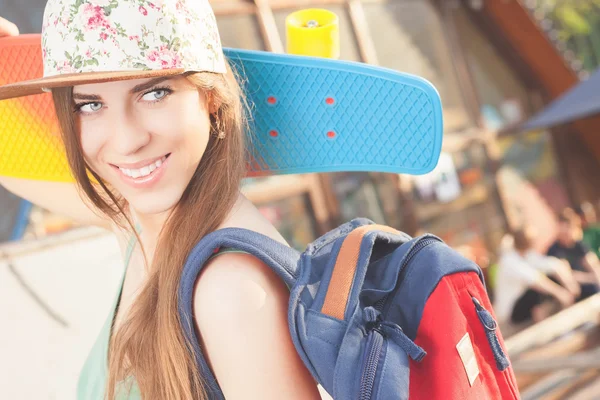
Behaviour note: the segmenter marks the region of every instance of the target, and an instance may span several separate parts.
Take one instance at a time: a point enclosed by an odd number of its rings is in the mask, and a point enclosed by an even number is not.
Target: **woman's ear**
[[[209,113],[212,114],[216,114],[219,109],[221,105],[221,103],[217,98],[212,91],[208,92],[207,92],[206,96],[208,107]]]

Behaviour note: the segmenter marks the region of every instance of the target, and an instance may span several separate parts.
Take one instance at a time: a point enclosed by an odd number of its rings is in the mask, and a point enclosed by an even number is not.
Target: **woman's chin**
[[[159,196],[155,195],[153,196],[140,196],[139,198],[131,199],[126,199],[130,207],[139,215],[148,215],[146,216],[162,214],[173,209],[178,202],[180,198],[172,198],[172,196]]]

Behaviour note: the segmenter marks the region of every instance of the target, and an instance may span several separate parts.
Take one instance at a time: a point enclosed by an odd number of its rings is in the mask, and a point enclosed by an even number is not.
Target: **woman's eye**
[[[94,103],[88,103],[83,105],[78,109],[81,111],[85,113],[95,112],[101,109],[102,105],[102,103],[96,102]]]
[[[154,101],[159,100],[166,96],[167,94],[167,90],[163,89],[159,89],[146,93],[143,97],[143,99],[147,101]]]

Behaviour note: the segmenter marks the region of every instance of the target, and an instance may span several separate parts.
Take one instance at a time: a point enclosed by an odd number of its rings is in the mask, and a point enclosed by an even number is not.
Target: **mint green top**
[[[111,335],[113,322],[122,291],[125,276],[135,246],[136,240],[134,235],[128,244],[125,257],[125,268],[119,284],[118,290],[114,299],[108,316],[85,362],[82,370],[80,374],[77,386],[77,400],[101,400],[105,398],[105,387],[108,376],[108,352],[109,340]],[[141,396],[135,384],[128,399],[132,400],[141,399]]]
[[[125,269],[109,314],[85,362],[82,370],[80,374],[77,386],[77,400],[101,400],[105,398],[105,387],[108,376],[108,350],[113,322],[120,299],[123,287],[123,284],[136,241],[134,235],[128,244],[125,257]],[[118,396],[119,400],[141,400],[141,395],[137,385],[133,384],[131,391],[127,397]],[[229,249],[224,249],[210,257],[212,258],[218,255],[228,253],[245,253],[244,251]]]

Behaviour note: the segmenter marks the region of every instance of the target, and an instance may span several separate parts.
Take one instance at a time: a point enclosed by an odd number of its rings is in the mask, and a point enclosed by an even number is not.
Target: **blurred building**
[[[320,7],[336,12],[340,18],[342,41],[341,59],[367,62],[423,76],[436,86],[443,100],[445,128],[443,148],[444,154],[436,171],[426,176],[416,177],[368,173],[342,173],[297,177],[297,185],[289,185],[289,190],[268,190],[269,184],[280,188],[279,177],[265,178],[248,186],[277,226],[286,228],[299,245],[334,225],[360,215],[410,232],[431,231],[455,246],[467,245],[481,252],[494,251],[508,227],[526,221],[535,224],[541,233],[539,247],[543,249],[554,235],[554,212],[584,199],[595,200],[598,195],[593,179],[598,169],[598,153],[594,152],[595,137],[590,124],[514,135],[511,130],[578,81],[581,69],[574,60],[570,63],[559,40],[544,29],[547,24],[538,15],[536,2],[502,1],[353,0],[347,1],[316,0],[305,2],[271,0],[262,3],[213,1],[225,46],[265,50],[283,51],[285,15],[299,8]],[[268,193],[276,193],[277,198],[269,199]]]
[[[542,233],[539,247],[544,247],[553,235],[555,211],[575,202],[598,199],[600,189],[594,182],[600,156],[600,138],[594,130],[598,121],[583,121],[567,128],[514,135],[510,130],[578,81],[581,69],[573,59],[569,61],[559,39],[552,37],[537,9],[537,1],[455,0],[212,0],[224,47],[285,52],[285,16],[298,9],[313,7],[330,9],[340,17],[341,59],[366,62],[422,76],[435,84],[443,100],[445,128],[442,159],[436,171],[425,176],[415,177],[373,173],[341,173],[260,178],[246,181],[245,191],[294,246],[300,248],[335,225],[358,216],[393,226],[413,234],[422,231],[433,232],[455,246],[471,246],[477,254],[495,250],[508,227],[526,220],[537,225]],[[27,0],[29,4],[0,0],[0,14],[18,24],[24,32],[35,32],[41,21],[44,0]]]

